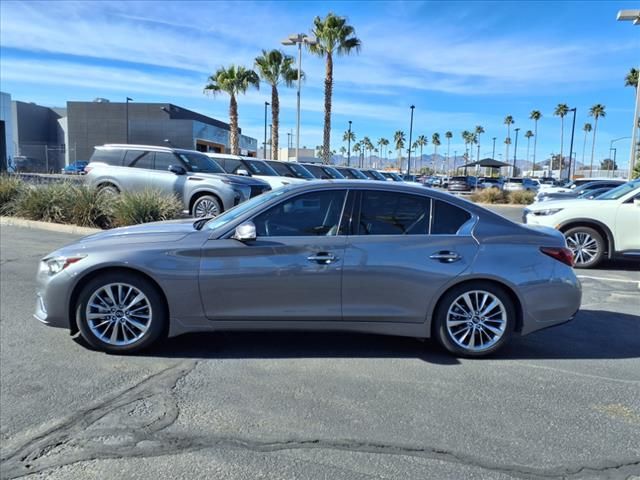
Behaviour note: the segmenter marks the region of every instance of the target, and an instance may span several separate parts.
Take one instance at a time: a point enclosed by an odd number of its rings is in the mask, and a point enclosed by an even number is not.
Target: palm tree
[[[450,163],[449,165],[450,159],[450,142],[453,135],[451,131],[447,131],[446,133],[445,131],[445,137],[447,140],[447,170],[450,170]]]
[[[537,128],[538,122],[542,116],[541,112],[537,110],[533,110],[530,114],[530,119],[534,120],[534,140],[533,163],[533,168],[535,169],[536,160],[537,142]]]
[[[467,158],[468,160],[468,145],[470,140],[470,136],[471,134],[468,130],[464,130],[461,134],[461,136],[464,142],[465,146],[465,155]]]
[[[281,51],[275,49],[270,51],[262,50],[262,55],[255,59],[255,64],[262,80],[271,85],[272,138],[272,143],[273,159],[278,160],[279,118],[279,104],[278,83],[283,82],[287,87],[291,87],[298,76],[298,71],[293,66],[295,61],[293,57],[285,54]]]
[[[534,136],[534,134],[531,130],[527,130],[524,136],[527,140],[527,151],[526,158],[528,162],[529,156],[530,138]],[[534,172],[533,168],[532,170],[532,174]]]
[[[386,148],[389,144],[389,140],[388,140],[385,138],[382,137],[378,140],[377,145],[378,145],[381,152],[385,151],[385,160],[386,158],[386,154],[387,150]]]
[[[625,87],[627,86],[631,86],[636,88],[637,89],[638,88],[639,70],[636,68],[631,68],[629,72],[625,77]]]
[[[418,136],[415,142],[416,148],[420,148],[420,166],[422,169],[423,163],[423,147],[427,145],[428,141],[425,135],[422,135]]]
[[[601,104],[596,104],[591,107],[589,111],[589,115],[594,117],[593,136],[592,148],[590,168],[590,175],[592,175],[593,162],[594,158],[596,138],[597,127],[599,117],[606,117],[605,106]]]
[[[309,50],[314,54],[326,59],[326,71],[324,91],[324,129],[323,136],[324,158],[325,163],[329,163],[330,149],[331,115],[333,80],[333,55],[346,55],[360,50],[361,42],[355,35],[355,30],[353,26],[347,24],[347,19],[336,15],[331,12],[323,19],[318,16],[313,21],[312,32],[316,39],[315,43],[309,45]]]
[[[484,126],[478,125],[475,128],[475,133],[477,136],[477,141],[478,145],[477,150],[477,159],[479,162],[480,158],[480,147],[481,149],[480,142],[480,137],[485,131],[483,127]]]
[[[507,139],[509,139],[509,143],[505,142],[506,146],[506,152],[505,159],[508,163],[509,157],[510,133],[510,127],[514,122],[515,124],[513,117],[509,115],[505,117],[504,122],[507,126],[508,131],[507,134]]]
[[[354,144],[352,147],[353,152],[356,153],[360,154],[359,153],[361,149],[361,145],[360,142],[356,142],[358,143],[354,143]],[[358,159],[359,157],[359,155],[358,154]]]
[[[585,132],[583,145],[583,149],[582,162],[584,168],[585,157],[585,154],[587,137],[588,133],[592,131],[592,125],[589,123],[585,123],[583,127],[583,131]]]
[[[344,146],[341,146],[339,150],[343,158],[345,156],[347,152],[347,148],[343,145]]]
[[[559,168],[562,169],[563,157],[563,145],[564,123],[564,117],[569,113],[569,108],[567,104],[560,103],[562,104],[558,104],[554,111],[554,116],[559,116],[561,119],[561,134],[560,157],[560,163]],[[553,165],[551,167],[553,170]]]
[[[398,156],[399,168],[402,172],[402,150],[405,144],[405,133],[399,130],[394,133],[394,140],[395,148],[398,152]]]
[[[473,161],[473,146],[474,144],[478,144],[478,135],[474,132],[476,131],[471,131],[469,140],[470,146],[471,161]]]
[[[322,159],[323,147],[322,145],[317,145],[315,149],[315,156]]]
[[[230,126],[230,139],[231,153],[237,156],[240,152],[239,145],[238,113],[237,98],[238,94],[244,94],[251,87],[259,88],[259,78],[255,71],[241,66],[232,65],[227,68],[221,67],[208,78],[207,83],[204,88],[205,93],[211,92],[214,95],[224,92],[230,96],[229,110]]]
[[[369,165],[371,162],[371,155],[373,148],[374,150],[374,146],[373,144],[368,136],[365,136],[362,141],[362,145],[365,153],[366,154],[367,149],[369,152]]]

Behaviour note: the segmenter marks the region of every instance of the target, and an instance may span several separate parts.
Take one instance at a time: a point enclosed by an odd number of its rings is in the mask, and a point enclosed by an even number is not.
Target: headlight
[[[549,209],[534,211],[532,213],[537,216],[546,216],[553,215],[563,210],[562,208],[557,208],[555,209]]]
[[[86,257],[84,256],[63,257],[63,256],[47,258],[44,259],[43,262],[46,266],[48,270],[48,275],[54,275],[60,272],[72,264],[81,260]]]

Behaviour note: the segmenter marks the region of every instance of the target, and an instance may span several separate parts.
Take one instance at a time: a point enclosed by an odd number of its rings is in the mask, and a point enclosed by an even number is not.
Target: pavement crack
[[[173,424],[179,415],[177,404],[173,396],[173,388],[177,382],[195,368],[196,363],[192,361],[177,364],[147,377],[133,386],[107,399],[68,417],[53,427],[17,446],[8,449],[0,460],[0,476],[7,479],[16,478],[51,468],[101,456],[100,451],[104,449],[107,453],[126,455],[125,451],[153,438],[154,434]],[[148,402],[141,421],[137,422],[123,409],[137,402]]]

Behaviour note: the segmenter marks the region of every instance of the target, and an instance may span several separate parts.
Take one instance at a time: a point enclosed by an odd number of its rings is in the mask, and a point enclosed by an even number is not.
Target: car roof
[[[179,148],[160,146],[151,145],[129,144],[105,144],[101,146],[95,146],[95,149],[102,150],[106,149],[121,150],[144,150],[164,152],[173,153],[188,153],[207,154],[204,152],[200,152],[196,150],[185,149]]]

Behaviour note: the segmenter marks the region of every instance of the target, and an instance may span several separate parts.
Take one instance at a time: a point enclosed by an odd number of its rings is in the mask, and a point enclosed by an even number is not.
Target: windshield
[[[213,173],[220,173],[224,174],[225,172],[220,165],[206,155],[194,153],[178,153],[177,154],[186,165],[188,170],[192,172]]]
[[[297,178],[308,179],[314,179],[315,177],[303,166],[289,161],[286,165],[294,174]]]
[[[264,202],[266,202],[287,192],[287,189],[281,189],[283,188],[271,191],[252,198],[240,204],[213,218],[206,223],[207,229],[213,230],[221,227],[243,215],[246,212],[259,205]]]
[[[252,175],[273,176],[280,176],[273,168],[266,163],[260,160],[250,160],[244,159],[243,163],[249,170]]]
[[[320,167],[324,170],[324,172],[330,176],[335,179],[344,179],[345,177],[338,170],[333,167],[329,166],[322,166],[324,167]]]
[[[523,183],[523,179],[521,178],[509,178],[508,181],[508,183]]]
[[[636,189],[640,188],[640,179],[634,180],[619,186],[595,198],[599,200],[615,200],[620,198],[631,192]]]
[[[362,179],[369,179],[369,177],[359,170],[349,168],[348,170],[353,174],[355,178]]]

